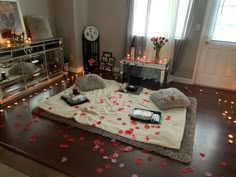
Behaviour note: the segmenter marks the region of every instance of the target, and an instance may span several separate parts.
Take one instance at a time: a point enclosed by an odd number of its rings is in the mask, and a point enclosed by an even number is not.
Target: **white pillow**
[[[87,91],[97,89],[102,89],[106,87],[106,83],[105,83],[104,79],[99,76],[95,74],[87,74],[89,75],[85,75],[77,78],[75,82],[75,85],[79,87],[82,91]]]
[[[175,88],[169,88],[167,89],[161,89],[157,91],[156,91],[150,95],[150,99],[161,109],[168,109],[173,108],[188,107],[190,104],[190,102],[188,98],[179,90]]]
[[[22,75],[23,73],[24,70],[24,74],[29,75],[27,74],[32,74],[37,70],[37,66],[31,63],[27,62],[18,62],[20,63],[16,63],[11,66],[8,71],[9,75]]]

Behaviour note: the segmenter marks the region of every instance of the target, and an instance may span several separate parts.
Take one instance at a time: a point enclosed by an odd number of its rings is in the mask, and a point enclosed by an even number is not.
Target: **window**
[[[221,0],[220,5],[218,12],[214,30],[212,39],[214,40],[221,41],[236,42],[236,37],[235,33],[236,29],[236,19],[235,21],[236,15],[236,1],[234,0]]]
[[[131,34],[138,36],[160,36],[164,34],[164,29],[159,28],[160,25],[165,25],[166,21],[162,14],[166,14],[166,11],[170,10],[169,7],[171,2],[173,1],[161,0],[135,0],[134,5],[134,14],[133,29],[133,33]],[[186,26],[185,24],[189,17],[189,13],[191,8],[192,0],[179,0],[178,9],[178,13],[177,18],[175,38],[179,39],[185,34]]]

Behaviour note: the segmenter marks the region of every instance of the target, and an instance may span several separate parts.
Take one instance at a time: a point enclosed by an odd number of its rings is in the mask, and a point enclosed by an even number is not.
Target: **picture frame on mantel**
[[[19,35],[23,33],[24,33],[24,37],[27,38],[27,36],[24,23],[20,6],[18,0],[1,0],[0,3],[0,44],[4,43],[6,39],[12,39],[14,38],[14,34]]]

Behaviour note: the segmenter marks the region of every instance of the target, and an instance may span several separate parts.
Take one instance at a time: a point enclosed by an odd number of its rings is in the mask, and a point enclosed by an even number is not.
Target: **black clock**
[[[90,71],[92,72],[97,69],[99,62],[99,33],[97,28],[93,26],[87,26],[84,30],[82,36],[83,54],[83,58],[84,70],[86,71]],[[92,64],[91,62],[92,60]]]

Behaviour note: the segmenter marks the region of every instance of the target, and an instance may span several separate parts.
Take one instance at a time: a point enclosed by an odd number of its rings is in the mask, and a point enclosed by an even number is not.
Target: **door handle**
[[[205,44],[209,44],[211,41],[211,36],[206,36],[205,43]]]

